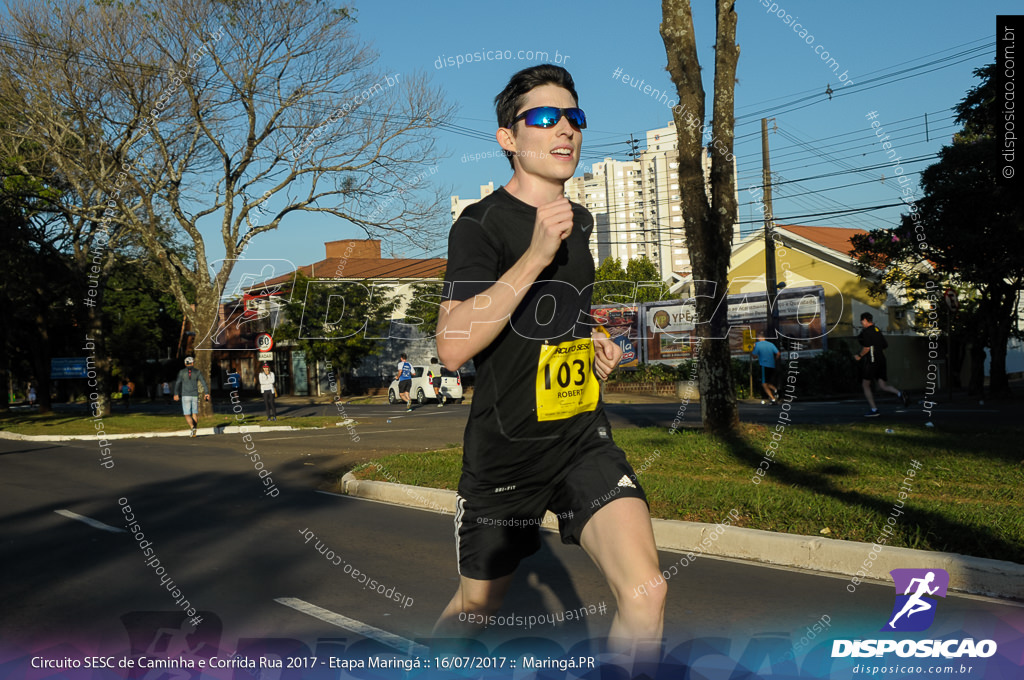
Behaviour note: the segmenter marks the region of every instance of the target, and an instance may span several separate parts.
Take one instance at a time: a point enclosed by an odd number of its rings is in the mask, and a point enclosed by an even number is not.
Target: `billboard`
[[[697,334],[697,317],[694,297],[679,301],[665,301],[642,304],[640,312],[644,361],[651,363],[677,364],[693,357]],[[782,290],[775,303],[779,336],[774,342],[785,350],[791,342],[800,342],[802,350],[820,350],[826,347],[825,291],[821,285]],[[767,329],[767,309],[766,292],[740,293],[727,296],[728,335],[731,352],[734,356],[748,355],[749,337]]]
[[[637,368],[640,362],[641,346],[639,339],[638,324],[640,305],[636,304],[626,304],[622,305],[607,304],[591,306],[591,315],[596,323],[604,326],[614,340],[623,349],[623,356],[617,368]]]
[[[86,357],[57,357],[51,359],[51,366],[50,379],[65,379],[86,378],[88,370]]]

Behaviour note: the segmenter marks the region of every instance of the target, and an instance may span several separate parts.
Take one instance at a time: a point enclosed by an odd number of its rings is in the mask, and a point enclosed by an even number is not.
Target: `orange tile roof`
[[[328,258],[310,265],[299,267],[298,271],[308,278],[319,279],[404,279],[437,278],[447,265],[446,258],[417,259],[411,258],[381,259],[377,258],[348,258],[346,262],[341,258]],[[250,290],[290,283],[294,277],[294,271],[251,286]]]
[[[778,228],[783,229],[803,238],[840,253],[849,257],[852,250],[851,238],[855,235],[869,233],[862,229],[857,229],[830,227],[822,227],[791,225],[778,225]]]

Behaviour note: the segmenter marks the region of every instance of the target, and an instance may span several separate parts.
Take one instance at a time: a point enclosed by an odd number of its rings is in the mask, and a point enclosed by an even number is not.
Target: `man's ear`
[[[515,138],[511,129],[507,128],[499,128],[496,133],[496,138],[499,144],[504,150],[514,154],[517,151]]]

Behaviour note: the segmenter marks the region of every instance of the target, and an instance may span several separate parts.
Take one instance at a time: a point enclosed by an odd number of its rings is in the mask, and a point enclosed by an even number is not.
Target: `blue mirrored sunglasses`
[[[519,114],[513,120],[511,125],[520,120],[525,120],[525,125],[534,127],[549,128],[555,126],[564,115],[573,127],[581,130],[586,128],[586,119],[583,110],[579,108],[561,108],[544,106],[529,109]]]

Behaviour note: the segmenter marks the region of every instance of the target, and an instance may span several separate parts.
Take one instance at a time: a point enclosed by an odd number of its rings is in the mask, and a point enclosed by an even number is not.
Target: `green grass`
[[[56,413],[45,414],[8,412],[0,416],[0,430],[25,435],[91,435],[96,433],[94,420],[84,412],[78,414]],[[102,419],[103,431],[108,434],[126,434],[144,432],[160,432],[186,430],[187,426],[181,413],[165,414],[126,413],[115,411],[115,413]],[[305,428],[320,427],[332,427],[343,419],[339,415],[280,418],[275,422],[268,424],[263,416],[247,415],[244,421],[237,420],[233,414],[217,414],[211,417],[200,419],[200,428],[237,425],[253,425],[286,426]]]
[[[893,533],[886,544],[927,550],[952,552],[1024,563],[1024,454],[1020,454],[1024,429],[1008,429],[996,432],[970,428],[940,431],[911,427],[896,428],[891,435],[876,423],[838,426],[790,427],[781,436],[778,449],[759,485],[751,481],[774,431],[762,426],[744,425],[741,438],[731,441],[688,430],[671,435],[661,428],[619,429],[615,440],[625,451],[647,493],[654,517],[712,523],[720,521],[734,508],[741,514],[736,526],[865,542],[877,541],[894,506],[912,460],[920,462]],[[407,484],[456,489],[461,463],[461,447],[434,452],[396,455],[377,460],[391,477]],[[353,471],[362,479],[386,479],[372,467],[362,466]]]

